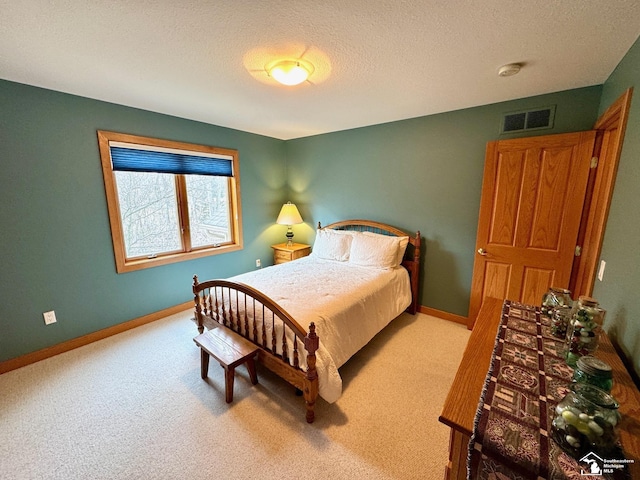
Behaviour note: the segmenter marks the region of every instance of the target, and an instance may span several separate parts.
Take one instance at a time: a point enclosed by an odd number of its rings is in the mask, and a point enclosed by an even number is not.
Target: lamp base
[[[286,234],[287,240],[287,246],[289,247],[293,246],[293,239],[294,235],[291,228],[290,226]]]

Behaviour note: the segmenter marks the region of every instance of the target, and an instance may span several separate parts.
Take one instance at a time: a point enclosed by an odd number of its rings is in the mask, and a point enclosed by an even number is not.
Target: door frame
[[[569,288],[576,299],[581,295],[591,296],[595,280],[597,265],[599,260],[622,148],[633,91],[631,86],[614,102],[607,109],[596,122],[594,129],[598,131],[596,145],[600,145],[599,151],[595,156],[599,157],[597,167],[593,171],[593,177],[590,181],[591,188],[587,193],[577,245],[581,246],[581,255],[575,256]]]

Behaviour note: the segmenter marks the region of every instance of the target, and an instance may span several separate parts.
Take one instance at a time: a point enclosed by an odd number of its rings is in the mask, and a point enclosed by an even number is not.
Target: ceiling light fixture
[[[304,60],[298,59],[300,60],[282,60],[270,63],[265,68],[268,75],[280,83],[289,86],[297,85],[307,80],[309,76],[313,73],[314,69],[312,64]]]
[[[498,71],[498,75],[502,77],[512,76],[518,73],[521,69],[522,65],[518,63],[513,63],[511,64],[507,64],[500,67]]]

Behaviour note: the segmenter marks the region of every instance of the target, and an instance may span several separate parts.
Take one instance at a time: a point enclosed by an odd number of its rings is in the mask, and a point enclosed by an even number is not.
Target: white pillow
[[[399,241],[398,248],[398,256],[397,263],[398,265],[402,264],[402,262],[404,258],[405,252],[409,242],[409,237],[407,236],[404,236],[400,237],[396,237],[400,239]]]
[[[397,239],[398,248],[397,255],[397,261],[396,265],[400,265],[402,263],[407,246],[409,242],[409,237],[407,236],[397,237],[379,234],[373,232],[365,231],[364,235],[381,237],[388,238]]]
[[[400,237],[389,236],[376,234],[358,235],[353,237],[349,259],[349,262],[361,266],[388,269],[395,268],[398,264],[398,254]]]
[[[323,259],[342,261],[347,261],[349,258],[351,245],[353,236],[347,235],[341,235],[330,229],[319,229],[317,231],[311,256]]]
[[[338,235],[346,235],[350,236],[361,235],[364,233],[359,231],[354,230],[336,229],[334,229],[326,228],[326,230],[334,233]]]

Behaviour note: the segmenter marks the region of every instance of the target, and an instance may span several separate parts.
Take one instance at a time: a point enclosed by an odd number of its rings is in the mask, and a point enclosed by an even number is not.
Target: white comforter
[[[329,403],[335,402],[342,394],[342,380],[337,369],[365,345],[392,320],[402,313],[410,304],[411,296],[408,272],[402,267],[386,270],[355,266],[349,263],[318,259],[310,256],[298,260],[236,276],[228,280],[245,283],[263,292],[288,312],[305,330],[314,321],[320,341],[320,348],[316,354],[319,379],[319,394]]]

